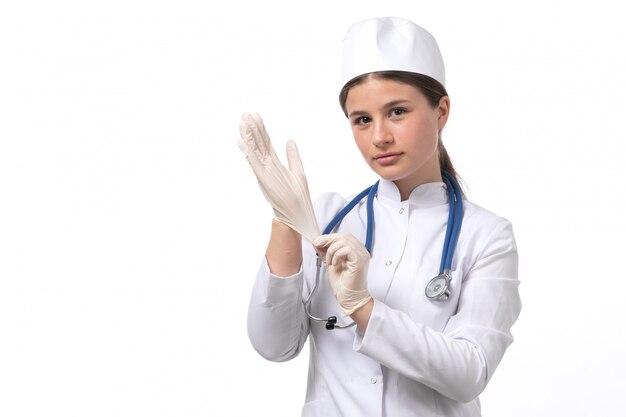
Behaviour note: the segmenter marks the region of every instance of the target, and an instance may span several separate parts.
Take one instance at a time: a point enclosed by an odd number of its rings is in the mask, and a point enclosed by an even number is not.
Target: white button
[[[377,383],[377,379],[374,377],[372,377],[370,381],[372,383],[370,384],[375,384]]]
[[[391,265],[392,263],[392,261],[388,261],[384,264],[387,266]]]
[[[402,214],[404,212],[404,208],[400,208],[399,213],[400,214]]]

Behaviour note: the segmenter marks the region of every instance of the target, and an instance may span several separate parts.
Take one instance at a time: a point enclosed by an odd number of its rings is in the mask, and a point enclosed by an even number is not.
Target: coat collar
[[[380,202],[390,207],[404,207],[407,203],[416,208],[427,208],[447,204],[448,200],[446,184],[442,182],[437,182],[421,184],[412,191],[407,201],[401,201],[400,193],[394,182],[384,179],[380,179],[377,196]]]

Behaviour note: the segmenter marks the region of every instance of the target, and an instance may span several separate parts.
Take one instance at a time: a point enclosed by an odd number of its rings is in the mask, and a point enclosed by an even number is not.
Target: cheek
[[[365,135],[361,132],[354,130],[353,131],[353,137],[356,145],[359,150],[364,157],[369,147],[369,142]]]
[[[437,145],[438,139],[438,127],[436,119],[428,117],[424,117],[407,126],[405,130],[407,137],[412,137],[415,145],[422,148],[430,148]]]

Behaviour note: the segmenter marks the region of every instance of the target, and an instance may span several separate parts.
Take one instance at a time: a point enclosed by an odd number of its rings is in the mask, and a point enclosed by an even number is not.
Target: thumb
[[[303,166],[296,144],[293,140],[289,140],[286,145],[286,149],[288,164],[289,168],[292,173],[296,175],[301,182],[306,185],[306,178]]]
[[[339,236],[335,233],[330,233],[332,234],[324,234],[320,235],[313,240],[312,243],[316,249],[326,249],[332,243],[337,240],[337,236]]]

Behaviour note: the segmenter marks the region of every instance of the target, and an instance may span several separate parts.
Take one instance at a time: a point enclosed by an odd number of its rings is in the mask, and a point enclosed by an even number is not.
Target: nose
[[[373,145],[377,147],[384,147],[392,143],[394,139],[392,134],[388,127],[384,121],[374,123],[373,135],[372,140]]]

